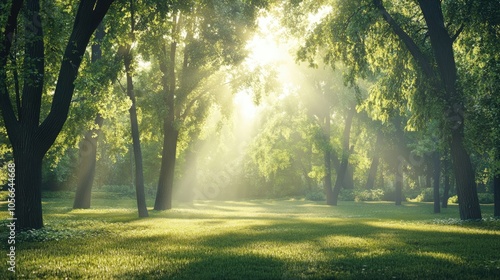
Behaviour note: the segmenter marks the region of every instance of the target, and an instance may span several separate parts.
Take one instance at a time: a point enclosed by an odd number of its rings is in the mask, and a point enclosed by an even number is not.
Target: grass
[[[150,211],[150,219],[137,219],[134,200],[128,198],[119,200],[95,199],[91,210],[71,210],[71,198],[44,198],[45,229],[17,235],[17,261],[16,274],[19,279],[498,279],[500,272],[500,221],[489,218],[482,222],[463,223],[457,220],[458,210],[456,205],[452,205],[440,214],[432,214],[432,205],[427,203],[406,203],[400,207],[384,202],[342,202],[336,207],[329,207],[320,203],[296,200],[217,201],[198,201],[192,204],[178,204],[172,211]],[[492,205],[484,205],[482,209],[485,217],[491,217]],[[3,260],[4,267],[0,271],[0,279],[8,279],[7,266]],[[5,227],[2,223],[2,250],[6,250]],[[2,203],[0,217],[3,221],[8,216]]]

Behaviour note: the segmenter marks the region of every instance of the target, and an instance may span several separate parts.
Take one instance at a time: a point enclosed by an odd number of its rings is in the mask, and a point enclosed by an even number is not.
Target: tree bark
[[[80,166],[78,172],[79,176],[74,200],[73,209],[89,209],[91,206],[91,192],[94,180],[97,160],[97,147],[98,137],[100,133],[100,129],[92,129],[87,132],[80,144]],[[98,114],[94,122],[96,126],[101,127],[103,122],[102,115]]]
[[[500,170],[497,169],[493,179],[494,199],[494,216],[496,217],[500,217]],[[496,148],[496,163],[498,164],[500,161],[500,148]]]
[[[132,55],[130,52],[130,46],[126,46],[127,52],[124,57],[124,63],[126,72],[127,86],[127,95],[132,100],[132,104],[129,110],[130,116],[133,145],[135,168],[135,183],[137,204],[139,217],[148,217],[148,214],[145,197],[145,192],[143,171],[142,152],[141,148],[137,116],[136,107],[136,100],[133,85],[131,64],[132,62]]]
[[[348,112],[346,117],[344,130],[343,135],[343,145],[342,143],[343,148],[341,164],[337,173],[336,181],[333,190],[333,194],[332,205],[337,205],[338,201],[338,197],[344,181],[348,166],[349,162],[349,157],[352,152],[353,146],[349,147],[350,133],[352,125],[352,121],[354,116],[355,110],[354,108],[350,108]]]
[[[97,147],[98,139],[103,122],[103,119],[100,113],[98,113],[94,121],[95,128],[87,131],[80,145],[80,166],[78,172],[78,182],[74,200],[73,209],[89,209],[91,206],[91,192],[95,176],[97,157]],[[101,23],[95,33],[95,38],[96,42],[92,46],[92,55],[91,60],[93,64],[102,58],[101,42],[104,36],[104,28]],[[96,94],[95,90],[92,88],[92,95]]]
[[[167,210],[172,208],[172,200],[173,186],[175,171],[176,155],[178,135],[178,131],[173,127],[172,123],[165,120],[164,131],[164,139],[161,165],[160,174],[154,209],[157,210]]]
[[[440,186],[440,175],[441,171],[440,164],[440,153],[436,150],[433,154],[433,185],[434,205],[434,213],[440,213],[440,196],[439,192]]]
[[[441,207],[443,208],[447,208],[448,204],[449,195],[450,189],[450,175],[449,160],[446,156],[443,161],[443,168],[444,184],[444,188]]]
[[[16,231],[21,231],[31,229],[38,229],[43,227],[43,221],[41,197],[42,165],[43,154],[38,153],[31,145],[25,149],[16,148],[19,150],[14,152],[15,174],[15,196],[16,203],[15,207]],[[32,143],[33,135],[26,135],[26,143]]]
[[[170,45],[170,65],[167,65],[164,57],[160,58],[160,69],[163,74],[162,81],[165,98],[165,103],[167,111],[164,121],[163,129],[164,137],[160,173],[154,209],[157,210],[167,210],[172,208],[172,195],[175,171],[176,158],[178,134],[179,132],[175,125],[175,103],[176,79],[175,67],[177,42],[173,41]],[[172,30],[176,30],[175,25]]]
[[[136,197],[139,217],[148,217],[148,213],[146,203],[145,194],[142,153],[140,141],[140,135],[137,117],[136,101],[133,84],[132,73],[133,72],[132,65],[133,56],[131,50],[131,46],[130,44],[122,48],[124,49],[124,56],[123,56],[126,73],[127,87],[127,94],[132,103],[131,107],[129,108],[129,112],[131,124],[131,131],[133,143],[133,147],[135,167],[135,181]],[[135,29],[134,7],[133,5],[134,1],[130,0],[131,26],[130,36],[133,42],[135,39],[134,35]]]

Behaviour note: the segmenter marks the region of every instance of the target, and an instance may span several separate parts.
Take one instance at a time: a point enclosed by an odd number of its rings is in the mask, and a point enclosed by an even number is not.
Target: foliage
[[[354,201],[358,202],[363,201],[382,201],[384,197],[385,192],[381,189],[373,189],[369,190],[355,191],[355,197]]]
[[[326,197],[324,191],[313,191],[306,193],[305,198],[306,200],[315,201],[325,201]]]
[[[417,202],[430,202],[434,201],[433,194],[434,196],[434,192],[433,188],[426,188],[422,190],[420,194],[413,199],[408,200],[410,201]]]

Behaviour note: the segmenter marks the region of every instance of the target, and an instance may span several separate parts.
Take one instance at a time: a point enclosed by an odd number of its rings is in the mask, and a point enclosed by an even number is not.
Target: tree
[[[165,210],[171,208],[173,186],[177,152],[178,137],[184,121],[196,103],[196,98],[192,94],[199,84],[223,65],[230,65],[241,61],[244,41],[241,36],[248,32],[247,27],[252,25],[255,11],[258,6],[254,3],[248,3],[237,1],[231,1],[228,6],[221,3],[208,1],[188,1],[190,2],[175,3],[169,13],[160,12],[160,19],[165,25],[154,34],[158,43],[155,51],[162,75],[161,81],[163,89],[164,104],[166,109],[163,115],[163,145],[161,167],[154,210]],[[168,38],[163,37],[166,29],[170,31]]]
[[[113,0],[81,0],[76,13],[72,32],[69,38],[63,57],[54,94],[51,108],[46,118],[40,122],[41,100],[43,91],[44,65],[45,59],[43,26],[40,17],[40,6],[38,0],[28,0],[25,6],[25,42],[24,65],[25,77],[22,92],[15,91],[17,116],[13,106],[6,82],[8,57],[10,52],[18,23],[18,16],[23,6],[23,1],[13,1],[11,5],[1,41],[0,50],[0,107],[11,145],[12,145],[16,170],[16,206],[17,230],[36,229],[43,227],[41,196],[42,159],[55,140],[66,121],[74,88],[74,84],[83,55],[92,34],[103,18]]]
[[[74,209],[89,209],[91,204],[91,191],[94,180],[97,160],[97,144],[100,131],[104,119],[100,113],[97,113],[94,122],[96,127],[87,131],[80,144],[80,168],[78,181],[73,206]],[[102,55],[101,42],[104,36],[104,29],[102,23],[101,23],[96,31],[95,36],[96,41],[92,46],[91,50],[92,54],[92,63],[96,63],[100,60]],[[92,94],[96,94],[95,89],[92,89]]]
[[[135,183],[137,204],[139,217],[148,217],[148,213],[146,205],[145,194],[142,153],[139,132],[139,126],[137,117],[136,100],[132,78],[133,72],[132,64],[133,62],[133,56],[130,42],[125,45],[120,47],[119,52],[122,55],[126,73],[126,79],[127,83],[126,92],[132,103],[132,104],[129,110],[131,126],[131,131],[133,143],[133,148],[135,167]],[[134,43],[135,21],[134,15],[135,11],[134,4],[134,0],[129,2],[130,6],[130,38]]]
[[[471,160],[464,143],[465,115],[464,95],[457,72],[453,44],[469,22],[453,22],[454,18],[446,18],[443,14],[443,4],[447,8],[452,8],[449,3],[436,0],[411,2],[406,3],[398,2],[390,3],[387,7],[382,0],[361,0],[357,1],[335,1],[318,4],[312,6],[329,5],[335,9],[315,30],[309,38],[300,54],[304,58],[316,55],[318,44],[329,45],[323,55],[326,61],[333,65],[338,61],[342,61],[349,69],[347,76],[349,80],[375,73],[388,66],[383,64],[397,52],[400,59],[411,56],[412,61],[407,60],[401,65],[415,75],[412,82],[408,80],[402,89],[412,93],[410,100],[414,115],[413,121],[423,123],[430,118],[440,120],[445,124],[455,172],[461,219],[480,219],[481,215],[475,182],[475,175]],[[434,106],[440,106],[441,110],[429,110],[424,103],[419,102],[425,99],[433,101]],[[460,9],[467,9],[467,5],[458,5]],[[408,87],[408,83],[415,83],[413,89]]]

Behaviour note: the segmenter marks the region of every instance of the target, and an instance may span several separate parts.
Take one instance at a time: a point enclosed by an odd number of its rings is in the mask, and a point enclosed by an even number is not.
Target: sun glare
[[[279,23],[272,16],[268,15],[259,17],[257,20],[258,31],[251,40],[248,41],[246,48],[250,53],[249,57],[247,58],[247,62],[250,68],[252,69],[256,67],[276,62],[282,58],[283,52],[278,45],[276,34],[283,27],[279,27]]]
[[[241,117],[245,120],[250,120],[254,119],[257,113],[257,106],[254,102],[252,98],[252,94],[250,92],[246,91],[241,91],[237,93],[236,93],[234,97],[233,102],[237,110],[237,113],[241,115]]]

